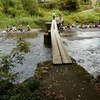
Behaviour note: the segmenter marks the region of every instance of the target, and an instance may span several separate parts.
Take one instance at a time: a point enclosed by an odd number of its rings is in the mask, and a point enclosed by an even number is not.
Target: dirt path
[[[82,12],[86,12],[85,13],[93,11],[96,7],[95,8],[97,0],[92,0],[92,9],[82,11]]]
[[[92,77],[80,66],[75,63],[74,63],[70,65],[65,65],[53,66],[52,63],[48,62],[50,63],[46,63],[46,66],[42,65],[42,70],[45,66],[47,68],[45,69],[50,68],[49,71],[46,72],[41,78],[41,86],[42,96],[42,100],[100,100],[100,97],[96,92],[93,86],[90,81],[91,81]]]
[[[96,4],[96,2],[99,0],[92,0],[92,7],[95,8]]]

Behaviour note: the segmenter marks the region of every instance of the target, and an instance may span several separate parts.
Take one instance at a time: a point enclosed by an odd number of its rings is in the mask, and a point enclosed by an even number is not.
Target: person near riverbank
[[[27,30],[25,31],[30,31],[31,29],[31,28],[28,24],[27,26]]]
[[[95,28],[98,28],[99,26],[99,22],[96,22],[95,24]]]
[[[53,10],[52,15],[52,17],[55,21],[56,15],[56,14]]]
[[[22,32],[23,32],[23,26],[21,24],[18,30]]]
[[[76,23],[80,22],[79,21],[78,17],[76,17]]]
[[[9,33],[10,29],[7,25],[6,32]]]
[[[73,29],[74,27],[75,29],[76,25],[74,23],[71,25]]]
[[[16,28],[13,24],[12,29],[12,31],[15,32],[16,30]]]
[[[59,29],[63,29],[64,20],[61,14],[60,14],[58,19]]]

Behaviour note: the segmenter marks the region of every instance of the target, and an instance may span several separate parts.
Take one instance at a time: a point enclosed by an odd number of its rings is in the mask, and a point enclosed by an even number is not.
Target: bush
[[[37,14],[41,17],[44,17],[45,15],[45,11],[41,9],[39,9],[39,14]]]
[[[97,5],[99,8],[100,6],[100,1],[98,0]]]
[[[85,10],[93,9],[92,8],[92,6],[90,5],[83,5],[85,6],[81,6],[82,11]]]
[[[57,2],[53,1],[52,1],[48,3],[44,3],[40,5],[42,8],[51,9],[53,9],[57,7]]]
[[[77,10],[79,7],[79,1],[77,0],[62,0],[60,1],[58,0],[58,8],[61,10]]]
[[[16,15],[16,10],[11,7],[9,7],[8,10],[9,15],[11,15],[11,17],[15,17]]]
[[[91,0],[83,0],[79,1],[81,2],[81,4],[85,5],[83,4],[87,5],[90,5],[91,4]]]
[[[62,13],[65,15],[69,15],[70,13],[71,12],[67,10],[63,10]]]
[[[42,18],[36,18],[35,20],[34,18],[34,23],[39,26],[42,26],[42,28],[44,24],[47,20],[48,22],[48,19]]]
[[[27,88],[31,91],[33,92],[39,88],[40,84],[39,80],[35,77],[29,81],[27,85]]]
[[[39,13],[38,0],[21,0],[23,5],[24,9],[27,10],[30,15],[38,15]]]
[[[99,13],[100,12],[100,8],[96,8],[93,10],[97,13]]]
[[[0,80],[0,95],[3,96],[1,95],[6,95],[7,94],[9,89],[13,88],[13,84],[7,81],[3,81],[1,82]]]

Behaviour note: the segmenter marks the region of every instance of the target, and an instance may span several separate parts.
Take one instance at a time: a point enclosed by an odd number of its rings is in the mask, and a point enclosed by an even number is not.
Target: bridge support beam
[[[52,22],[45,22],[45,25],[46,29],[45,27],[46,34],[44,34],[44,44],[47,45],[51,46],[51,26]],[[59,30],[59,24],[57,22],[57,26]]]
[[[48,34],[44,34],[44,44],[47,45],[51,46],[51,32],[46,33]]]

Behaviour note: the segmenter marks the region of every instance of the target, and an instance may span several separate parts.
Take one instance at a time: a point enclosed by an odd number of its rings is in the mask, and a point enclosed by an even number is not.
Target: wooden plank
[[[55,32],[55,25],[54,21],[52,21],[51,30],[51,34],[52,48],[52,52],[53,60],[53,64],[62,64],[62,62],[60,52],[58,46],[56,37]]]
[[[55,27],[54,25],[55,29],[54,31],[56,32],[54,32],[56,37],[58,46],[60,53],[62,61],[62,63],[66,64],[67,63],[72,63],[72,62],[67,52],[66,48],[65,48],[63,43],[58,32],[56,21],[54,22],[55,24],[54,23]]]
[[[61,54],[62,62],[66,64],[67,63],[72,63],[72,62],[67,52],[67,50],[66,50],[62,41],[60,37],[59,39],[59,35],[57,33],[55,34],[58,35],[57,38],[57,40],[59,48]]]

